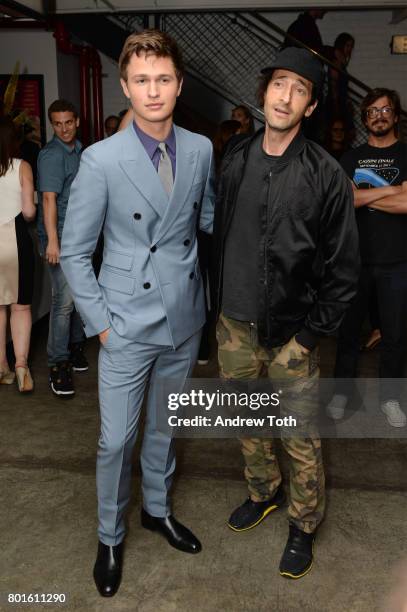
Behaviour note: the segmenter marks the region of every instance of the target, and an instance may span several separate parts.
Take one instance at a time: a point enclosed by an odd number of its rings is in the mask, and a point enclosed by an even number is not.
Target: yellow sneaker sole
[[[307,569],[302,573],[297,575],[294,575],[288,572],[283,572],[279,571],[280,575],[287,578],[292,579],[297,579],[301,578],[310,572],[311,569],[313,565],[313,558],[311,562],[311,563]],[[312,545],[312,554],[314,554],[314,546],[315,542],[313,542]]]
[[[297,579],[301,578],[310,572],[311,569],[313,565],[313,562],[311,562],[310,566],[302,573],[298,575],[294,575],[288,572],[279,572],[281,576],[292,579]]]
[[[236,532],[240,532],[249,530],[255,527],[259,524],[273,511],[281,507],[276,504],[272,506],[271,506],[265,510],[259,519],[253,524],[247,527],[241,528],[239,529],[233,526],[228,522],[227,525],[230,529]]]

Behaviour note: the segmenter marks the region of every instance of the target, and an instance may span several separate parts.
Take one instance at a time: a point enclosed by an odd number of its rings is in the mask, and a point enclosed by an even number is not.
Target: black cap
[[[314,83],[318,92],[321,90],[324,78],[324,72],[322,63],[316,55],[303,48],[289,47],[282,50],[276,57],[271,65],[261,70],[262,73],[265,74],[276,69],[283,69],[291,71],[301,76]]]

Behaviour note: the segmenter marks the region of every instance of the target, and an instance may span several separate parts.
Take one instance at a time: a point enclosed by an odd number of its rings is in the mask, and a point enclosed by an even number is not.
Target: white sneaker
[[[202,366],[203,365],[208,365],[209,361],[208,359],[198,359],[197,362],[197,364]]]
[[[388,422],[390,426],[395,427],[405,427],[407,420],[405,413],[401,410],[399,402],[396,400],[388,400],[381,403],[381,409],[386,416]]]
[[[348,397],[344,395],[340,394],[335,394],[329,403],[326,407],[326,412],[328,417],[334,420],[339,420],[343,418],[346,405],[348,401]]]

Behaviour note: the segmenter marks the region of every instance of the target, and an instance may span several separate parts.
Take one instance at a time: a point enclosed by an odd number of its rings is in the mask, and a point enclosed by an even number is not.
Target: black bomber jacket
[[[272,169],[267,200],[261,210],[261,238],[258,251],[259,273],[258,302],[259,343],[269,348],[286,343],[293,335],[300,333],[312,337],[333,334],[338,328],[347,308],[356,292],[359,270],[359,249],[351,183],[340,166],[322,147],[305,138],[300,131]],[[223,264],[224,250],[235,208],[240,183],[244,174],[249,147],[256,135],[238,143],[224,158],[219,179],[214,228],[216,306],[219,314],[222,304]]]

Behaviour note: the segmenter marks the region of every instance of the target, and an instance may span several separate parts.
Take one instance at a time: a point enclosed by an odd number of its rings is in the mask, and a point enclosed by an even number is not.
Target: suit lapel
[[[193,183],[200,151],[191,149],[189,141],[184,132],[174,125],[176,140],[176,176],[172,192],[166,207],[166,209],[160,225],[154,237],[156,243],[165,233],[169,229],[184,205]]]
[[[134,131],[132,123],[123,131],[123,145],[121,157],[119,164],[128,179],[147,201],[161,218],[163,218],[168,208],[168,197],[163,187],[160,179],[154,167],[143,146]]]

